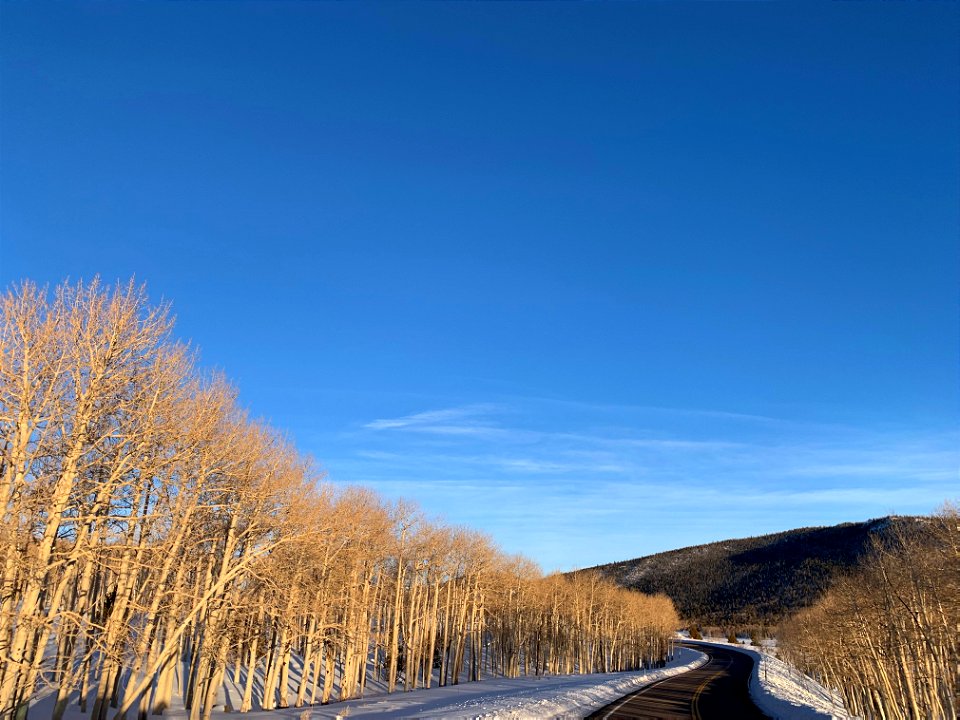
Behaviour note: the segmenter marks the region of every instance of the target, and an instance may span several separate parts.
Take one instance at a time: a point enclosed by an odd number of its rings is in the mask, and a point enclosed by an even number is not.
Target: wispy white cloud
[[[397,457],[449,469],[464,465],[488,467],[492,473],[559,474],[577,472],[587,474],[620,474],[625,481],[641,476],[658,478],[664,482],[716,482],[809,479],[813,481],[871,480],[880,483],[890,479],[936,481],[956,478],[956,434],[937,433],[901,436],[895,432],[848,428],[846,432],[795,433],[783,432],[773,437],[748,440],[683,436],[621,426],[589,429],[544,427],[550,421],[539,417],[540,427],[507,426],[501,421],[506,417],[529,421],[519,409],[490,404],[476,404],[372,421],[364,427],[374,430],[400,430],[406,434],[401,451],[387,444]],[[445,453],[439,455],[429,450],[431,437],[444,441]],[[423,435],[424,442],[414,442],[410,434]]]
[[[470,405],[466,406],[421,412],[396,418],[377,419],[364,425],[368,429],[380,430],[387,429],[400,429],[415,428],[434,425],[438,423],[448,423],[487,414],[493,410],[495,406],[487,405]]]
[[[512,400],[519,404],[528,404],[532,403],[614,414],[638,414],[661,415],[707,418],[773,425],[796,424],[796,420],[762,414],[703,408],[677,407],[631,404],[599,403],[539,396],[513,396]]]
[[[755,495],[744,495],[742,499],[746,502],[775,503],[783,502],[809,504],[827,503],[860,506],[869,506],[886,508],[885,512],[894,512],[900,506],[916,507],[919,502],[931,509],[944,500],[944,488],[940,488],[920,485],[890,487],[854,487],[778,492]]]
[[[593,433],[555,431],[504,426],[498,422],[498,413],[505,414],[506,410],[503,405],[477,404],[467,406],[427,411],[394,418],[380,418],[362,425],[369,430],[396,430],[427,435],[453,436],[523,443],[547,443],[562,444],[570,448],[581,446],[599,446],[647,448],[657,450],[719,451],[742,446],[742,443],[714,440],[646,437],[642,438]]]
[[[493,458],[491,462],[506,470],[526,473],[543,474],[566,473],[623,473],[626,467],[610,463],[604,464],[587,464],[580,462],[565,462],[557,460],[548,460],[529,458]]]
[[[597,442],[625,447],[640,448],[657,450],[708,451],[721,451],[751,447],[745,443],[709,440],[662,439],[602,438],[594,438]]]
[[[602,407],[519,402],[464,405],[376,419],[353,437],[354,451],[338,459],[324,456],[336,480],[369,483],[389,496],[417,498],[432,513],[491,532],[513,552],[531,552],[548,567],[570,567],[630,557],[689,544],[790,528],[875,517],[892,512],[928,512],[957,493],[958,433],[944,430],[876,425],[830,425],[707,410]]]
[[[509,434],[506,430],[486,425],[476,424],[426,424],[410,426],[403,428],[411,432],[447,436],[462,436],[480,438],[499,438]]]
[[[389,467],[409,469],[426,466],[442,468],[453,475],[458,468],[466,466],[471,468],[471,472],[494,471],[487,476],[499,478],[506,472],[517,472],[525,474],[615,473],[623,473],[627,467],[606,460],[586,459],[579,457],[580,453],[563,454],[552,459],[511,455],[420,453],[413,455],[395,452],[369,451],[358,451],[357,456],[364,459],[383,463]]]
[[[803,477],[903,477],[904,475],[931,480],[957,478],[957,471],[946,468],[934,468],[929,466],[928,458],[918,458],[918,463],[902,463],[898,456],[888,457],[889,463],[877,462],[883,459],[883,454],[878,452],[874,462],[824,463],[783,468],[782,474]]]

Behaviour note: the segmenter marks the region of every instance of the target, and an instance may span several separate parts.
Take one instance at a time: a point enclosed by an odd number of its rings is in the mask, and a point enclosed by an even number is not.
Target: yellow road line
[[[701,694],[708,684],[725,672],[731,663],[729,663],[726,667],[718,671],[706,679],[699,685],[692,698],[691,703],[691,709],[694,720],[702,720],[698,707],[698,701]]]

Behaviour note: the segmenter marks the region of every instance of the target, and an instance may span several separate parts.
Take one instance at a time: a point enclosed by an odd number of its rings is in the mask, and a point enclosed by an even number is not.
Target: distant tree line
[[[917,518],[911,525],[898,525],[892,533],[875,541],[872,554],[858,571],[839,577],[822,600],[783,624],[780,632],[781,650],[787,659],[841,694],[848,709],[859,718],[893,720],[950,719],[957,718],[960,686],[960,517],[955,506],[948,505],[932,518]]]
[[[226,674],[243,690],[239,710],[295,706],[358,697],[370,676],[384,680],[390,691],[480,679],[483,674],[562,673],[624,670],[661,663],[678,620],[670,599],[624,590],[595,574],[544,577],[531,561],[502,554],[479,532],[430,523],[409,503],[388,503],[368,490],[323,485],[309,463],[279,433],[239,409],[235,392],[222,377],[201,374],[190,349],[172,339],[172,321],[166,309],[149,306],[142,287],[105,288],[96,283],[59,286],[52,295],[27,283],[0,297],[0,563],[0,717],[22,716],[31,698],[45,685],[56,689],[55,720],[75,701],[95,720],[162,713],[181,694],[193,720],[208,719]]]

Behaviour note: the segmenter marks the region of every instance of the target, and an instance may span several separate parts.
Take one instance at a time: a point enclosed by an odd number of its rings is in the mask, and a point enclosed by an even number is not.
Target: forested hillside
[[[827,527],[802,528],[779,533],[695,546],[600,566],[595,568],[622,586],[649,592],[663,592],[673,599],[679,613],[688,622],[726,627],[740,627],[757,624],[774,625],[803,607],[810,606],[824,594],[837,572],[854,569],[870,550],[873,538],[887,536],[896,527],[915,522],[913,517],[886,517],[867,521]]]

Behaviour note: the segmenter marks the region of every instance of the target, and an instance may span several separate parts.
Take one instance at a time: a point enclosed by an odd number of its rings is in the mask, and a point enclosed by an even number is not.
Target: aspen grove
[[[678,619],[670,600],[618,588],[595,575],[545,576],[526,558],[505,556],[481,533],[428,521],[412,504],[386,502],[368,489],[332,487],[277,431],[245,414],[225,379],[199,371],[193,351],[173,339],[168,308],[149,306],[143,288],[131,284],[109,288],[96,281],[43,290],[27,282],[0,297],[0,470],[3,501],[0,525],[0,716],[24,718],[31,699],[41,692],[55,693],[54,720],[73,702],[94,720],[160,714],[180,697],[192,719],[209,718],[226,675],[243,688],[240,711],[331,702],[361,696],[370,677],[383,682],[389,691],[458,683],[492,674],[581,673],[632,669],[662,663]]]
[[[933,517],[917,519],[915,526],[897,530],[891,538],[876,541],[870,558],[857,573],[838,579],[822,600],[789,619],[781,629],[782,648],[785,658],[838,692],[852,715],[870,720],[920,720],[928,718],[956,718],[960,707],[960,516],[955,506],[947,505]]]

